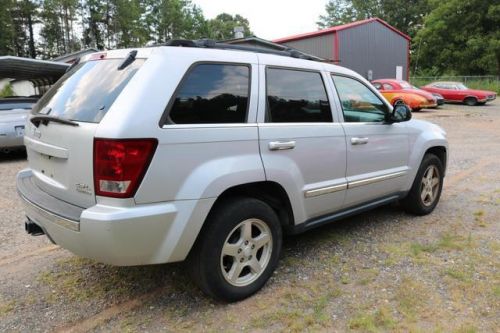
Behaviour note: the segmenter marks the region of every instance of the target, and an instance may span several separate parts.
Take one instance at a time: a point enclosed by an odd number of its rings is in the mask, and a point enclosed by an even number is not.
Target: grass
[[[470,282],[472,279],[474,271],[470,267],[466,267],[462,266],[461,267],[457,267],[449,268],[444,271],[446,275],[463,282]]]
[[[394,327],[397,321],[392,317],[390,310],[386,307],[381,307],[373,313],[358,313],[354,318],[349,321],[348,326],[351,329],[356,330],[360,330],[366,332],[377,332],[386,331]]]
[[[420,311],[424,309],[426,301],[429,299],[429,291],[426,286],[422,283],[409,277],[405,277],[400,284],[396,290],[395,299],[398,303],[398,308],[399,312],[403,314],[407,319],[414,320],[420,312]]]
[[[15,307],[16,303],[15,301],[8,301],[10,302],[0,303],[0,317],[1,317],[7,314],[12,311]]]
[[[269,309],[269,304],[259,307],[264,314],[260,314],[251,319],[250,324],[252,328],[259,329],[274,330],[270,328],[276,326],[281,330],[289,332],[300,332],[309,329],[317,330],[322,328],[331,321],[328,311],[328,307],[331,301],[341,295],[341,290],[334,286],[330,285],[314,285],[304,284],[298,285],[290,286],[290,291],[286,292],[281,298],[279,306],[272,306],[273,311],[264,312]]]
[[[481,227],[487,227],[487,224],[484,219],[485,212],[482,210],[478,210],[473,213],[475,222]]]

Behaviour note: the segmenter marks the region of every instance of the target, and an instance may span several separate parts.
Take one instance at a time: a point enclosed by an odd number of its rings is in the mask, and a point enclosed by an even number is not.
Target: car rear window
[[[123,89],[145,61],[144,59],[137,59],[122,70],[117,69],[123,63],[124,59],[110,59],[85,62],[76,66],[63,76],[40,100],[33,109],[33,113],[38,113],[45,114],[71,120],[84,122],[99,123],[107,112]]]
[[[15,109],[26,109],[28,110],[32,108],[33,107],[33,103],[0,103],[0,111],[7,111]]]

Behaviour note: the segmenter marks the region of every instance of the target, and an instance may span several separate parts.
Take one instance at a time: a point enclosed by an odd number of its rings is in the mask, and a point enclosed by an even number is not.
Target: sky
[[[202,8],[204,14],[206,18],[213,18],[219,14],[225,12],[232,15],[239,14],[249,20],[251,30],[258,37],[270,40],[288,36],[317,30],[316,22],[321,14],[325,14],[325,6],[328,0],[308,0],[304,1],[282,0],[193,0],[192,2]]]

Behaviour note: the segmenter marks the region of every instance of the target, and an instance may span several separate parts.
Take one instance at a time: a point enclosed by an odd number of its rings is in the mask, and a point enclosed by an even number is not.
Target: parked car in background
[[[407,105],[414,111],[418,111],[424,108],[433,108],[438,106],[437,99],[432,94],[422,90],[416,89],[406,81],[393,79],[379,79],[372,81],[372,83],[392,105],[400,101],[404,102]]]
[[[8,97],[4,98],[0,98],[0,150],[4,152],[10,152],[8,151],[19,149],[24,147],[23,140],[26,119],[33,106],[36,102],[38,98],[28,97]]]
[[[171,44],[185,47],[166,46],[131,50],[115,50],[82,57],[80,63],[71,69],[45,94],[29,116],[25,139],[29,167],[17,175],[17,188],[26,208],[26,230],[33,235],[46,234],[52,241],[78,255],[114,265],[148,265],[187,260],[186,266],[195,281],[207,295],[228,301],[240,300],[258,291],[272,275],[279,261],[284,233],[296,234],[381,205],[400,200],[408,212],[419,215],[430,214],[438,203],[445,173],[448,147],[445,131],[436,125],[420,120],[411,120],[411,111],[404,105],[391,106],[369,82],[351,70],[323,62],[306,60],[307,55],[295,52],[264,53],[262,49],[234,50],[231,45],[206,41],[190,42],[173,40]]]
[[[470,89],[462,83],[458,82],[433,82],[420,88],[426,91],[433,93],[437,93],[441,94],[444,98],[446,102],[461,102],[471,106],[476,105],[484,105],[486,102],[494,100],[496,97],[496,93],[492,91]]]

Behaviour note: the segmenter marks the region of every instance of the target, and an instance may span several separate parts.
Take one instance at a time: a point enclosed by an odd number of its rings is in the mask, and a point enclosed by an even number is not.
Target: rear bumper
[[[49,195],[41,190],[35,183],[30,169],[19,172],[17,179],[17,187],[24,204],[27,217],[42,228],[55,243],[77,255],[110,264],[122,266],[154,264],[179,261],[184,260],[193,245],[207,214],[215,199],[189,200],[159,203],[129,207],[120,207],[98,204],[86,209],[72,205]]]

